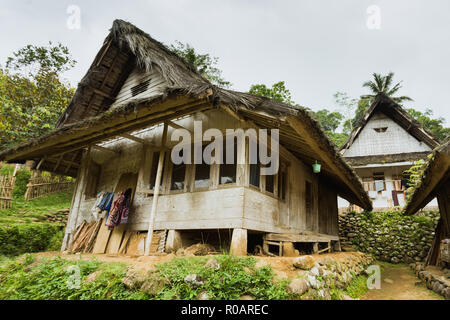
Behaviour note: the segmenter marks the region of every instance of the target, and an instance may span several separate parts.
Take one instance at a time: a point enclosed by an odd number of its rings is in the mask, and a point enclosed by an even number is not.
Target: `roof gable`
[[[368,109],[358,125],[351,133],[347,141],[341,148],[341,152],[344,156],[348,156],[347,152],[357,140],[360,135],[373,117],[377,115],[382,114],[389,118],[405,131],[419,142],[424,143],[431,150],[435,148],[439,145],[439,140],[429,132],[419,123],[414,119],[398,104],[384,94],[378,94],[370,108]]]
[[[360,133],[343,155],[346,157],[360,157],[365,156],[388,155],[408,153],[419,152],[430,152],[433,150],[427,144],[418,140],[409,132],[392,119],[381,112],[375,111],[364,127],[362,129]]]
[[[80,82],[71,102],[58,121],[57,127],[99,115],[113,107],[119,93],[132,72],[137,69],[147,73],[153,73],[158,72],[161,77],[171,89],[183,89],[187,88],[194,93],[198,93],[212,86],[210,82],[200,75],[193,66],[167,48],[161,43],[153,39],[146,33],[130,23],[122,20],[115,20],[109,34],[106,38],[103,45],[86,74]]]

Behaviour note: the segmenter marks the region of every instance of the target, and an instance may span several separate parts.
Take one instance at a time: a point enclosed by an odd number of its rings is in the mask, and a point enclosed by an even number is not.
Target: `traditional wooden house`
[[[439,209],[441,217],[437,227],[434,241],[426,261],[426,265],[436,265],[441,259],[450,265],[450,174],[450,140],[436,149],[433,153],[433,157],[429,162],[420,185],[415,191],[411,197],[405,209],[405,214],[412,215],[427,205],[430,201],[436,197],[439,205]],[[443,250],[445,255],[440,255]],[[441,241],[448,239],[444,243]]]
[[[358,126],[352,131],[349,138],[341,148],[341,153],[345,160],[351,165],[362,180],[365,191],[369,193],[375,210],[381,210],[391,208],[395,206],[404,206],[406,202],[405,194],[408,177],[405,173],[417,160],[424,159],[439,145],[439,141],[416,121],[399,105],[384,94],[379,94],[365,114]]]
[[[98,253],[137,252],[141,254],[164,248],[169,251],[200,241],[231,247],[234,254],[245,254],[255,246],[264,244],[266,250],[273,249],[272,245],[278,245],[282,250],[284,242],[293,243],[299,248],[310,246],[317,252],[338,243],[338,222],[337,199],[338,195],[357,205],[370,210],[371,202],[357,177],[306,110],[269,99],[219,88],[213,85],[182,59],[145,33],[128,22],[116,20],[109,34],[85,77],[81,81],[73,99],[59,121],[56,129],[42,137],[1,153],[0,158],[12,162],[35,159],[38,169],[77,177],[77,185],[73,199],[62,250],[73,249],[75,239],[84,239],[89,245],[85,249]],[[240,140],[235,152],[236,162],[232,164],[176,164],[171,161],[171,149],[178,143],[169,139],[177,128],[193,132],[196,142],[204,140],[194,132],[196,121],[200,121],[204,130],[214,128],[225,134],[227,129],[279,129],[279,172],[274,175],[260,175],[260,163],[249,164],[249,139]],[[105,217],[97,216],[98,192],[118,192],[131,188],[131,206],[126,223],[109,230],[105,225]],[[313,173],[312,164],[321,164],[321,173]],[[80,227],[92,222],[90,233]],[[155,242],[153,234],[157,231],[160,242]],[[130,245],[133,236],[141,242]]]

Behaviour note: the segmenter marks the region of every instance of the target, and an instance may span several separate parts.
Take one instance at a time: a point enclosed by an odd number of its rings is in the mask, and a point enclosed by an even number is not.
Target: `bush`
[[[11,165],[5,164],[7,165],[3,165],[0,169],[0,176],[12,176],[14,172],[15,168],[13,165]]]
[[[22,169],[17,172],[16,177],[15,188],[14,186],[13,196],[16,200],[17,199],[24,196],[26,192],[28,182],[29,182],[31,176],[31,172],[30,171],[26,169]]]
[[[34,223],[36,224],[19,224],[3,226],[0,226],[0,255],[15,256],[25,253],[39,252],[44,251],[53,251],[58,250],[62,242],[63,230],[61,225],[49,224],[43,223],[45,224]]]

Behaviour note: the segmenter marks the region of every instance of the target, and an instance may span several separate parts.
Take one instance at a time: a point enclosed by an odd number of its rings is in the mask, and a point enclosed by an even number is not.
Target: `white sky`
[[[367,91],[361,87],[363,82],[371,78],[373,72],[385,74],[390,71],[396,72],[395,80],[405,82],[400,94],[412,97],[415,101],[406,105],[422,110],[430,107],[436,115],[445,117],[450,125],[450,110],[448,99],[450,84],[450,1],[446,0],[371,0],[304,0],[298,1],[205,0],[137,1],[31,0],[2,0],[0,4],[0,64],[14,51],[27,44],[43,45],[49,41],[60,42],[68,46],[78,65],[66,75],[73,85],[77,84],[87,70],[108,33],[114,19],[118,18],[130,21],[159,41],[170,45],[176,40],[189,43],[201,53],[208,53],[219,58],[219,66],[225,79],[233,83],[233,89],[246,92],[252,84],[263,83],[270,85],[283,79],[291,91],[295,102],[313,109],[323,108],[336,109],[332,95],[337,91],[343,91],[356,98]],[[81,30],[70,30],[67,26],[67,8],[71,5],[77,5],[81,10]],[[367,27],[367,8],[371,5],[377,5],[381,10],[381,30],[372,30]]]

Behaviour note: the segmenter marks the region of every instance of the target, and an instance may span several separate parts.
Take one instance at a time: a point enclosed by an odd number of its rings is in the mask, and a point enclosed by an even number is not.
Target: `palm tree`
[[[394,74],[395,73],[391,72],[386,76],[382,76],[381,74],[373,73],[374,81],[368,81],[363,84],[363,86],[371,90],[373,94],[367,95],[362,96],[363,99],[368,99],[372,102],[377,94],[382,93],[389,97],[396,102],[400,104],[404,101],[414,101],[410,97],[404,96],[394,97],[398,90],[402,88],[402,81],[396,84],[392,88],[392,85]]]

